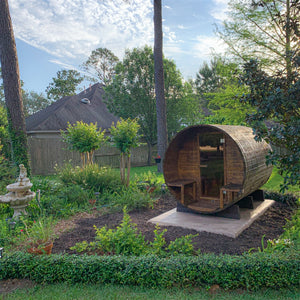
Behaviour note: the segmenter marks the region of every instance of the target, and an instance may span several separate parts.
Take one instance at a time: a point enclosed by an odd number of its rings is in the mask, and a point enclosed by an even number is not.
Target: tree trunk
[[[18,63],[16,46],[14,37],[12,24],[9,11],[8,0],[0,0],[0,57],[2,73],[4,92],[9,125],[9,132],[12,144],[12,158],[16,165],[23,164],[26,168],[28,173],[30,174],[30,170],[28,154],[28,148],[24,115],[21,89]]]
[[[122,184],[125,184],[125,154],[123,153],[121,153],[120,160],[120,175]]]
[[[167,148],[167,136],[166,105],[164,91],[164,83],[163,60],[163,55],[162,51],[163,47],[162,21],[162,13],[161,0],[154,0],[154,58],[155,80],[156,106],[157,116],[157,145],[158,153],[161,158],[161,163],[158,164],[158,172],[162,172],[162,169],[165,152]]]
[[[130,154],[128,154],[127,157],[127,180],[126,185],[128,188],[130,181],[130,173],[131,163]]]

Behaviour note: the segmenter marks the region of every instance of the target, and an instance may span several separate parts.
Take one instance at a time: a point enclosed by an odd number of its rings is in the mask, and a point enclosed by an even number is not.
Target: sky
[[[24,83],[24,89],[29,91],[44,92],[58,71],[62,69],[74,69],[79,70],[80,66],[96,48],[104,47],[109,49],[122,60],[125,50],[146,45],[153,46],[154,35],[153,14],[153,0],[86,0],[8,0],[14,31],[17,49],[21,79]],[[196,74],[204,61],[209,62],[212,51],[219,53],[224,53],[226,46],[215,36],[215,25],[221,26],[226,14],[228,0],[162,0],[163,36],[163,50],[166,57],[175,61],[185,80],[195,78]]]

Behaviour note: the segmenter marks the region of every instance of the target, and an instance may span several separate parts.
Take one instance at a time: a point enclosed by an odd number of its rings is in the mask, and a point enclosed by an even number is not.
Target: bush
[[[125,205],[129,211],[133,209],[140,209],[152,207],[155,200],[151,198],[149,193],[141,191],[138,187],[134,186],[124,187],[118,191],[113,193],[108,192],[100,194],[99,204],[106,206],[113,211],[121,211]]]
[[[99,192],[110,191],[110,192],[117,191],[121,188],[122,185],[118,173],[114,170],[107,167],[101,167],[96,164],[88,165],[83,168],[77,167],[72,167],[71,164],[66,164],[62,168],[57,170],[58,172],[58,177],[63,184],[68,185],[76,184],[79,185],[85,189],[95,192]]]
[[[291,206],[296,206],[299,202],[297,196],[291,193],[288,193],[284,194],[272,191],[265,190],[264,193],[264,197],[267,199],[271,199],[276,201],[279,202],[287,204]]]
[[[197,235],[189,235],[178,238],[174,241],[171,241],[168,247],[166,247],[166,242],[163,236],[167,230],[165,229],[160,232],[159,226],[156,226],[154,233],[154,241],[149,243],[145,242],[145,238],[138,230],[136,224],[132,223],[130,216],[127,213],[126,208],[123,209],[124,215],[121,225],[114,229],[108,229],[105,227],[98,229],[95,225],[96,235],[95,242],[88,243],[85,241],[77,244],[70,249],[79,252],[97,253],[101,255],[120,255],[134,255],[136,256],[148,254],[155,254],[161,256],[167,256],[183,254],[187,255],[191,255],[195,254],[194,247],[191,239]]]
[[[125,256],[86,256],[66,255],[36,256],[26,253],[17,252],[9,256],[5,255],[0,261],[0,280],[11,278],[26,278],[41,283],[51,283],[60,282],[93,284],[98,283],[109,283],[131,285],[139,285],[151,287],[167,287],[210,286],[216,284],[225,289],[242,288],[252,289],[271,288],[279,289],[284,288],[299,287],[300,269],[300,257],[299,252],[292,256],[263,253],[258,253],[250,255],[238,256],[206,254],[196,257],[179,256],[167,258],[160,258],[156,256],[129,257]]]

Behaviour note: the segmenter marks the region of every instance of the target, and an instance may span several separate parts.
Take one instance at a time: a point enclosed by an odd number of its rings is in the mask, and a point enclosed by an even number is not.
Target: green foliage
[[[299,0],[281,1],[277,0],[273,1],[267,1],[263,0],[255,1],[250,1],[234,0],[229,2],[228,18],[224,22],[222,28],[218,30],[218,34],[225,42],[228,46],[229,52],[239,61],[245,62],[251,59],[259,59],[262,63],[264,69],[269,73],[288,65],[289,58],[286,56],[286,52],[295,53],[299,47],[297,42],[299,38]]]
[[[84,71],[88,73],[92,76],[91,80],[95,81],[99,81],[105,84],[109,83],[112,79],[114,74],[114,70],[115,66],[119,60],[118,57],[113,54],[109,49],[105,48],[98,48],[94,50],[93,50],[87,61],[83,63],[82,67]]]
[[[264,195],[265,199],[271,199],[276,201],[279,202],[287,204],[290,206],[295,207],[299,201],[298,202],[297,196],[291,193],[287,193],[283,194],[278,192],[272,191],[264,190]]]
[[[124,216],[120,226],[115,229],[108,229],[105,227],[98,229],[95,225],[96,233],[95,242],[88,243],[85,241],[77,244],[70,249],[80,252],[87,252],[96,253],[102,255],[110,255],[114,254],[123,255],[134,255],[136,256],[148,254],[154,254],[160,256],[167,256],[183,254],[186,255],[191,255],[195,254],[194,248],[191,239],[197,235],[188,235],[177,238],[166,247],[166,242],[163,236],[167,230],[165,229],[160,232],[159,226],[157,225],[154,231],[154,242],[146,243],[143,235],[138,230],[136,224],[132,223],[131,219],[126,210],[126,208],[123,209]]]
[[[10,138],[12,151],[12,160],[17,167],[21,164],[23,164],[27,170],[27,174],[30,175],[31,171],[29,159],[28,147],[27,136],[26,131],[21,128],[13,128],[12,124],[12,120],[9,113],[7,111],[8,121],[8,130]]]
[[[245,72],[242,81],[250,87],[251,92],[243,97],[242,101],[247,102],[256,109],[255,112],[247,116],[247,121],[254,129],[257,140],[264,139],[282,151],[275,150],[270,152],[267,158],[267,163],[277,166],[284,178],[284,182],[281,187],[282,192],[287,189],[289,185],[295,185],[300,184],[300,138],[299,134],[300,130],[300,112],[299,108],[300,88],[300,75],[296,72],[289,74],[284,71],[280,71],[272,76],[263,72],[256,61],[251,61],[245,65]],[[300,56],[295,56],[295,65]]]
[[[74,70],[61,70],[57,72],[56,77],[52,78],[53,82],[49,84],[47,88],[46,87],[46,92],[48,99],[57,100],[58,100],[63,97],[68,96],[74,95],[77,87],[83,80],[83,77],[80,76],[80,73]]]
[[[129,210],[137,209],[152,208],[154,200],[152,199],[149,193],[141,191],[138,187],[134,186],[130,186],[128,187],[124,187],[114,192],[105,192],[100,195],[99,204],[104,206],[111,211],[121,211],[125,205]]]
[[[138,146],[138,139],[139,141],[138,131],[140,127],[136,120],[131,120],[130,118],[126,120],[125,120],[121,118],[121,121],[118,121],[116,125],[113,123],[110,129],[111,136],[111,140],[115,147],[117,147],[120,151],[122,153],[130,154],[131,149]]]
[[[250,290],[256,290],[264,288],[298,288],[300,272],[299,266],[300,262],[299,252],[292,256],[287,254],[283,255],[264,253],[247,254],[239,256],[205,254],[195,257],[187,256],[178,256],[166,258],[161,258],[154,255],[134,257],[130,256],[83,256],[67,255],[33,256],[27,253],[17,252],[11,255],[6,255],[1,259],[0,270],[0,280],[11,278],[26,278],[41,283],[54,283],[58,282],[95,284],[106,283],[111,283],[125,285],[138,285],[150,287],[172,287],[211,286],[216,284],[225,289],[246,288]]]
[[[49,217],[41,217],[36,220],[32,222],[29,222],[29,220],[25,218],[22,218],[22,221],[25,227],[24,231],[23,231],[25,236],[22,238],[29,247],[42,247],[46,244],[55,239],[54,228],[54,224],[53,218],[48,216]]]
[[[140,232],[139,234],[136,224],[132,223],[129,215],[127,214],[126,209],[123,210],[124,216],[122,222],[115,230],[104,227],[98,229],[95,225],[94,227],[96,231],[96,237],[94,242],[87,244],[85,241],[82,246],[81,243],[75,245],[77,246],[70,248],[73,250],[77,250],[81,251],[85,250],[92,251],[96,252],[101,255],[106,254],[113,255],[111,254],[121,255],[141,255],[144,251],[146,244],[144,238]]]
[[[150,157],[151,147],[157,143],[157,131],[156,108],[154,73],[154,55],[151,47],[146,46],[143,48],[136,48],[126,51],[123,61],[118,63],[115,68],[115,76],[110,84],[104,88],[107,107],[110,111],[123,118],[137,119],[141,129],[141,132],[144,137],[149,148]],[[164,71],[165,93],[168,130],[170,137],[181,128],[182,124],[189,124],[188,119],[193,113],[196,104],[191,86],[189,82],[184,83],[181,75],[173,61],[164,58]]]
[[[188,235],[177,238],[173,241],[172,240],[167,248],[167,250],[173,255],[177,255],[181,254],[188,255],[194,255],[195,253],[195,251],[192,242],[192,238],[196,237],[197,235],[198,234],[194,235],[190,234]]]
[[[51,104],[51,101],[45,97],[42,93],[37,93],[33,91],[26,91],[22,89],[22,97],[24,110],[24,114],[25,118],[45,108]]]
[[[127,187],[129,186],[130,172],[130,155],[131,149],[138,146],[138,142],[139,138],[138,131],[140,127],[137,120],[133,120],[129,119],[125,120],[121,118],[121,121],[118,121],[116,125],[113,123],[110,129],[111,136],[111,140],[115,147],[119,149],[121,153],[120,166],[120,171],[121,181],[124,185],[126,183]],[[127,162],[127,181],[125,174],[126,160]]]
[[[13,165],[2,155],[1,151],[2,147],[1,142],[0,140],[0,194],[6,192],[6,186],[11,183],[12,183],[15,178],[16,178],[17,170],[15,166]]]
[[[166,246],[166,241],[164,237],[164,235],[167,231],[167,229],[160,230],[160,229],[159,225],[156,225],[155,228],[154,232],[153,230],[154,236],[153,242],[150,242],[149,244],[150,248],[149,252],[154,255],[162,256],[166,256],[165,248]]]
[[[2,150],[0,150],[0,151],[5,158],[10,159],[11,159],[11,148],[9,135],[8,128],[7,114],[6,110],[4,106],[0,105],[0,144],[2,144]]]
[[[94,123],[87,124],[82,121],[78,121],[73,125],[68,122],[67,131],[65,132],[61,130],[61,134],[64,141],[68,144],[68,149],[76,151],[80,153],[83,166],[85,166],[86,160],[88,164],[92,163],[93,155],[94,151],[100,147],[106,140],[105,134],[105,130],[97,129],[97,123],[93,124]]]
[[[199,71],[196,82],[197,92],[199,93],[200,103],[203,109],[207,111],[208,116],[199,122],[201,123],[210,124],[244,125],[246,124],[246,114],[254,111],[249,104],[242,103],[239,101],[241,96],[248,92],[247,87],[240,85],[238,76],[241,72],[236,64],[224,60],[220,58],[214,58],[211,63],[211,68],[206,63]],[[208,78],[206,77],[213,74],[213,78]]]
[[[64,184],[68,186],[74,184],[79,185],[86,190],[89,190],[93,192],[99,192],[101,193],[105,191],[111,192],[118,191],[121,187],[121,183],[117,171],[107,167],[101,167],[96,164],[91,165],[87,165],[83,168],[78,167],[74,167],[70,164],[66,164],[61,168],[57,170],[57,175],[59,180]]]

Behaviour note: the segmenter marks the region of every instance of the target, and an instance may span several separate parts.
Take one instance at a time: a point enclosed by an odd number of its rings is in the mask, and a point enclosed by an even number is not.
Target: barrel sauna
[[[266,156],[271,147],[265,141],[257,142],[255,139],[251,128],[242,126],[222,125],[195,125],[184,129],[176,135],[170,143],[166,152],[163,166],[165,182],[171,192],[182,205],[195,212],[210,214],[222,211],[254,192],[267,182],[272,172],[272,166],[266,166]]]

